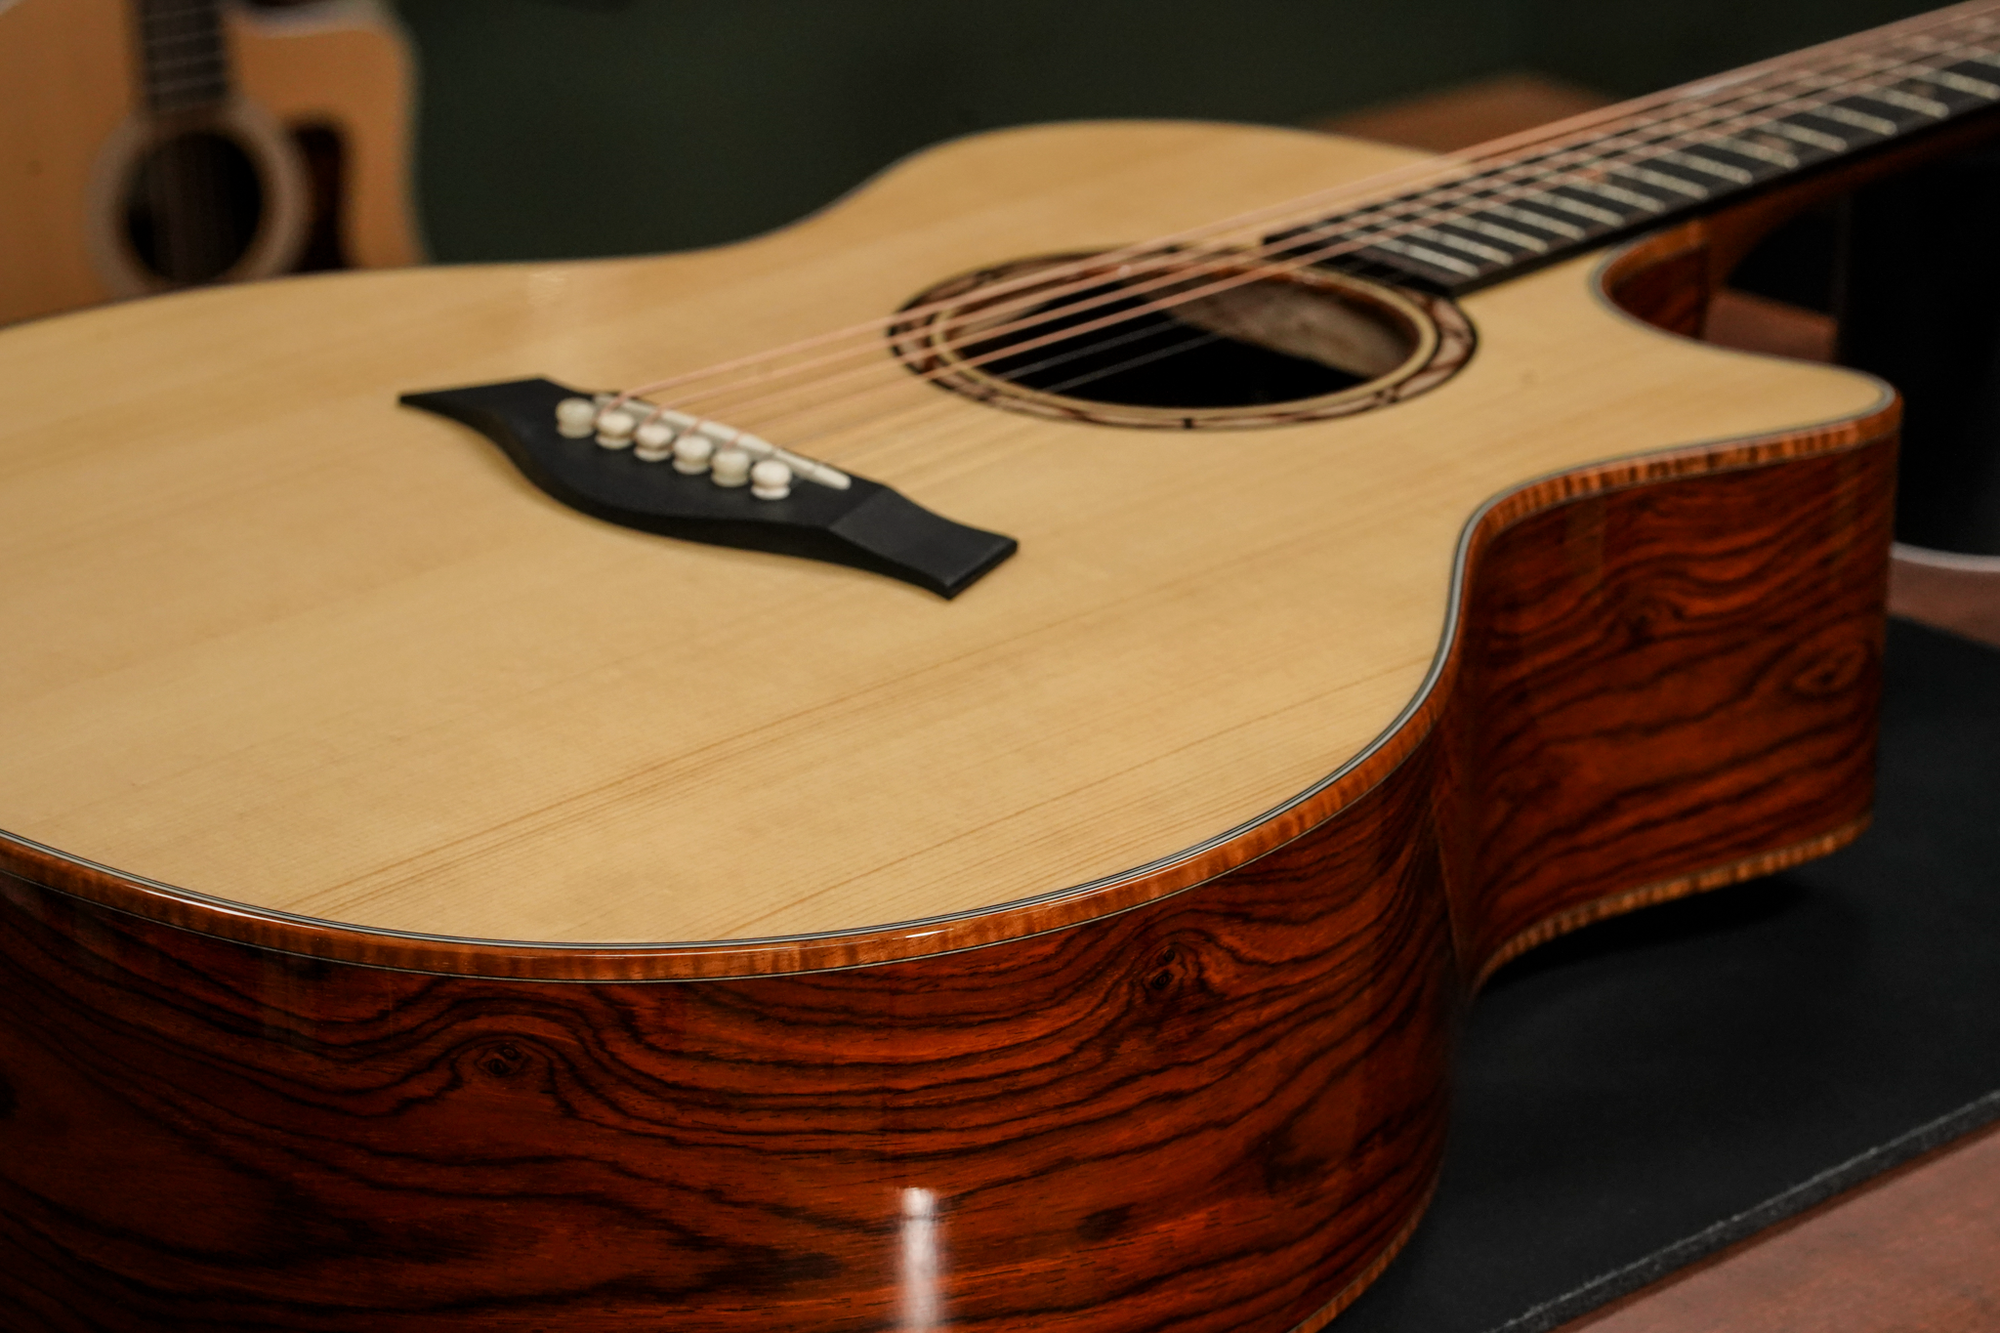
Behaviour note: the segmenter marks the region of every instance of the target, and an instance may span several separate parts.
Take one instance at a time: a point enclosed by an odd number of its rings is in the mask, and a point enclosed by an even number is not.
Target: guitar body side
[[[1868,816],[1893,465],[1893,405],[1830,425],[1568,472],[1502,496],[1469,527],[1440,672],[1403,728],[1327,793],[1335,813],[1279,847],[1212,880],[1119,913],[983,947],[836,970],[732,979],[580,984],[430,974],[331,961],[309,922],[247,944],[116,911],[113,878],[56,857],[7,850],[0,916],[0,1311],[15,1330],[486,1330],[1030,1328],[1056,1333],[1317,1328],[1392,1256],[1420,1215],[1440,1160],[1455,1021],[1476,980],[1507,953],[1591,917],[1778,867],[1852,838]]]

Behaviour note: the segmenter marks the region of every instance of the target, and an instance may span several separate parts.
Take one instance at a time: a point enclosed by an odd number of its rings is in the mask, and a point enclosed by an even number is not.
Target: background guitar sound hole
[[[255,165],[247,152],[230,137],[211,131],[193,131],[162,141],[140,160],[133,173],[125,207],[126,233],[134,254],[146,269],[176,284],[199,284],[221,277],[243,258],[253,243],[264,208],[263,188]]]

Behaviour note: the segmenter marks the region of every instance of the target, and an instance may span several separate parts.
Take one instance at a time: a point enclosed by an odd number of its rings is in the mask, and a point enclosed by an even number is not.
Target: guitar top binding
[[[496,443],[530,481],[557,501],[588,515],[634,529],[691,541],[810,558],[887,575],[952,599],[1015,552],[1015,539],[949,521],[876,481],[823,469],[840,483],[773,488],[735,484],[639,455],[639,451],[559,429],[559,405],[586,396],[544,378],[405,394],[398,401],[466,424]]]

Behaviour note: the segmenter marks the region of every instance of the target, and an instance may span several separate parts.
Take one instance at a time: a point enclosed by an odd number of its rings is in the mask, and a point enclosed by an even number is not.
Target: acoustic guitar
[[[410,56],[398,23],[378,0],[270,0],[255,6],[214,0],[7,0],[0,8],[0,240],[0,324],[123,297],[306,270],[405,265],[420,257],[407,193]]]
[[[329,275],[183,293],[0,332],[0,736],[0,1310],[13,1330],[1293,1330],[1323,1326],[1391,1259],[1420,1218],[1438,1170],[1458,1017],[1501,961],[1591,919],[1771,871],[1846,844],[1869,819],[1897,402],[1879,380],[1698,342],[1705,295],[1757,235],[1819,198],[1993,132],[2000,99],[2000,3],[1980,0],[1440,159],[1303,132],[1178,122],[1051,125],[980,135],[920,154],[811,220],[737,246],[654,258]]]

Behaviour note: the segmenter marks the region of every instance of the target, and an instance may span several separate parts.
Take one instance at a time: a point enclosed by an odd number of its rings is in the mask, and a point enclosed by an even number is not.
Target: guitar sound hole
[[[894,351],[909,369],[943,388],[1016,410],[1123,425],[1189,428],[1244,426],[1346,414],[1424,388],[1455,371],[1472,349],[1471,328],[1450,303],[1319,270],[1270,276],[1214,259],[1185,278],[1156,266],[1092,266],[1090,256],[1052,256],[979,271],[929,289],[905,308],[924,310],[891,331]]]
[[[238,142],[215,131],[193,131],[166,138],[140,159],[132,175],[125,207],[126,234],[135,257],[147,270],[175,284],[197,284],[221,278],[246,255],[255,239],[264,206],[264,192],[255,163]]]
[[[1094,402],[1172,408],[1220,408],[1292,402],[1338,392],[1364,382],[1369,377],[1312,357],[1293,354],[1200,326],[1175,308],[1162,308],[1148,295],[1126,295],[1129,283],[1098,284],[1038,306],[1016,318],[1026,327],[991,338],[967,341],[964,356],[993,376],[1035,390]],[[1120,321],[1108,327],[1096,327],[1109,317]],[[1019,351],[1008,350],[1024,343],[1036,344]]]

